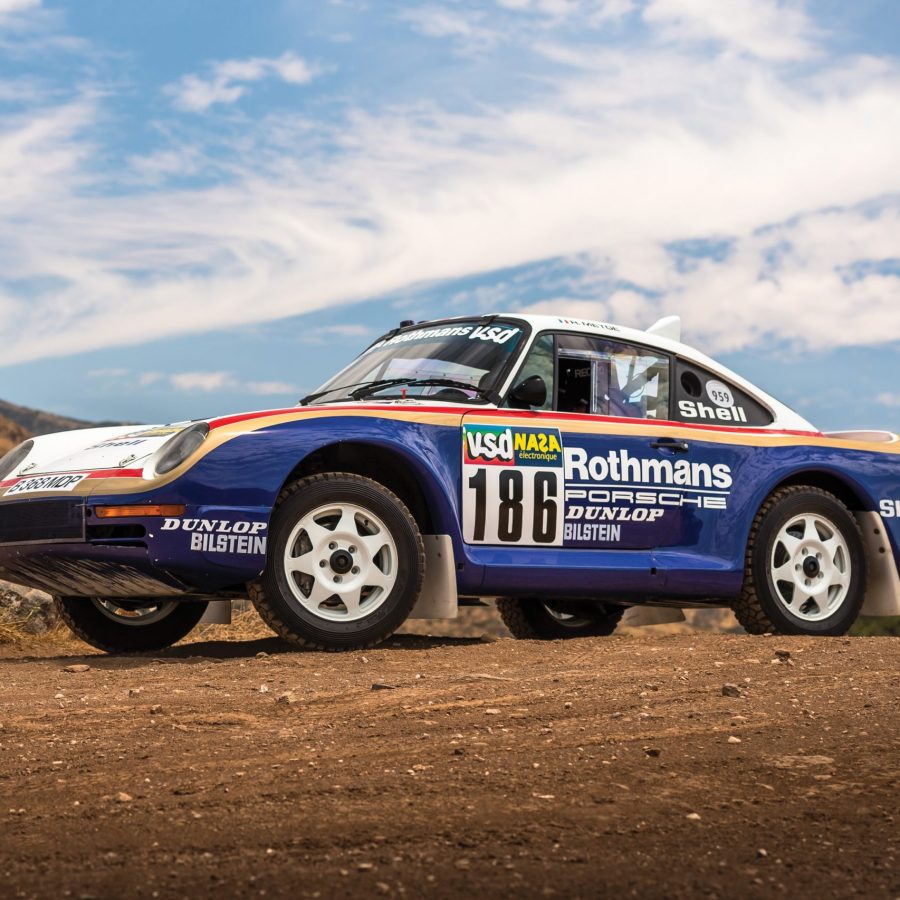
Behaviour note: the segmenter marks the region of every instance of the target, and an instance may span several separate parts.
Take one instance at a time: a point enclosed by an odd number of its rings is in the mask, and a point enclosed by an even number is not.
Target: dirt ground
[[[0,647],[0,891],[7,897],[216,897],[483,896],[800,897],[900,897],[900,641],[891,638],[795,639],[705,634],[624,634],[610,638],[548,643],[400,635],[377,650],[339,655],[292,651],[273,638],[188,643],[154,657],[111,658],[46,646],[38,656]]]

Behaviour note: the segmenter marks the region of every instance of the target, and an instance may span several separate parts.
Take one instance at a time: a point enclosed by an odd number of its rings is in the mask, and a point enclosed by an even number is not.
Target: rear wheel
[[[348,472],[310,476],[287,488],[273,514],[267,567],[260,581],[249,585],[250,596],[263,619],[281,636],[298,645],[327,650],[348,650],[373,646],[388,637],[405,621],[418,598],[425,572],[424,546],[417,524],[401,499],[375,481]]]
[[[858,616],[864,598],[866,579],[865,553],[858,525],[849,510],[833,495],[817,488],[794,486],[777,490],[767,499],[754,521],[747,547],[745,577],[741,596],[732,604],[736,616],[747,632],[831,636],[845,634]]]
[[[186,636],[199,623],[208,605],[204,602],[180,602],[152,598],[136,600],[75,597],[55,597],[55,603],[60,617],[79,638],[92,646],[110,653],[144,652],[164,649]]]
[[[594,636],[607,636],[613,633],[624,612],[624,608],[590,603],[563,603],[536,599],[498,598],[497,608],[505,625],[516,638],[550,640]]]

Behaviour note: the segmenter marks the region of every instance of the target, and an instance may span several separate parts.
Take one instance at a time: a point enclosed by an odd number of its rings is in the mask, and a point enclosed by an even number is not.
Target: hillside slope
[[[20,425],[7,417],[0,415],[0,454],[4,453],[28,437],[28,432]]]
[[[96,423],[57,415],[38,410],[20,406],[0,400],[0,420],[7,420],[17,425],[29,436],[93,427]]]

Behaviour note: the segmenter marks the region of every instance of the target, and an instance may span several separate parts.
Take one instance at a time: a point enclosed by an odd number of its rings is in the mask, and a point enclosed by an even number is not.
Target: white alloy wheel
[[[351,622],[364,618],[379,608],[390,595],[398,576],[398,551],[393,537],[384,522],[371,511],[356,503],[342,502],[322,505],[305,514],[292,529],[286,542],[283,558],[284,571],[294,600],[315,616],[332,622]]]
[[[847,597],[852,578],[851,555],[846,541],[836,526],[827,517],[810,513],[796,516],[782,526],[773,542],[769,565],[776,596],[788,612],[799,619],[812,622],[827,618],[837,610]]]
[[[160,601],[156,602],[142,601],[138,602],[118,601],[101,598],[90,598],[93,605],[105,616],[117,624],[135,627],[143,627],[166,618],[175,608],[179,604],[171,601]]]

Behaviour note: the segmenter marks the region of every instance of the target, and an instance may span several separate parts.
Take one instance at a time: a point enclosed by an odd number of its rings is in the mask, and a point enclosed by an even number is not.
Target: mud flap
[[[900,580],[885,526],[879,513],[868,511],[854,513],[862,533],[868,567],[867,591],[860,614],[867,616],[893,616],[900,615]]]
[[[229,600],[216,600],[209,602],[202,618],[199,623],[200,625],[211,624],[230,625],[232,620],[232,602]]]
[[[629,607],[624,614],[620,624],[633,627],[640,626],[676,623],[685,621],[685,615],[681,609],[666,607],[656,607],[640,605]]]
[[[426,573],[420,596],[408,618],[413,619],[440,618],[456,618],[458,611],[458,601],[455,564],[451,539],[449,535],[423,535],[426,559]]]

